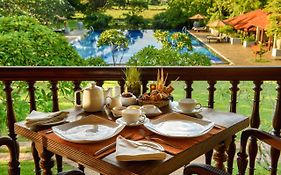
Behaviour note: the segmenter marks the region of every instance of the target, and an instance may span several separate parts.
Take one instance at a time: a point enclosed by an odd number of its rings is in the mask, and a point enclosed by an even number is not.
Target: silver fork
[[[182,148],[178,146],[170,143],[160,138],[152,137],[148,135],[146,135],[144,130],[142,129],[140,129],[140,134],[147,140],[151,141],[155,141],[169,146],[177,149],[181,149]]]

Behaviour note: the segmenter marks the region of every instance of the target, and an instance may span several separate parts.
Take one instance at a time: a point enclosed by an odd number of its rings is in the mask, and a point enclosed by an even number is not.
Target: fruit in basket
[[[174,89],[170,83],[168,86],[165,86],[166,81],[168,76],[168,72],[165,77],[164,79],[164,73],[162,68],[161,71],[159,69],[157,75],[157,80],[156,84],[151,84],[150,87],[150,92],[148,93],[144,93],[144,94],[140,96],[139,101],[140,103],[145,104],[151,103],[154,104],[158,102],[169,101],[169,100],[171,97],[171,93],[172,93]]]

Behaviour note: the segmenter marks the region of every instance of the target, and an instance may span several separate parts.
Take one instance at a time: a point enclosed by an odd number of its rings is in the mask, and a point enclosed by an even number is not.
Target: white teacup
[[[142,111],[146,114],[154,113],[157,109],[158,108],[154,105],[149,104],[147,105],[143,105],[141,108]]]
[[[144,121],[145,117],[143,113],[140,109],[132,109],[128,108],[130,109],[126,108],[128,109],[122,110],[122,117],[124,121],[128,124],[136,123],[140,121],[140,122]]]
[[[180,109],[184,112],[191,112],[195,109],[199,109],[201,108],[201,104],[196,101],[195,99],[187,98],[185,99],[183,99],[178,102],[179,104]]]

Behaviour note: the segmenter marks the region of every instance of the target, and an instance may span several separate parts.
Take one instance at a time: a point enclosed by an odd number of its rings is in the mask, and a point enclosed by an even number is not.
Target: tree
[[[0,18],[0,65],[3,66],[62,66],[81,65],[85,65],[84,60],[79,56],[77,52],[74,48],[70,46],[65,37],[52,31],[52,30],[45,26],[40,24],[36,19],[25,16],[14,16],[10,17],[4,17]]]
[[[168,48],[175,49],[178,51],[179,51],[186,47],[188,50],[192,50],[192,44],[190,39],[188,35],[184,33],[178,32],[177,32],[170,34],[170,32],[166,31],[164,31],[156,30],[154,34],[157,40],[161,42],[163,46],[163,48]]]
[[[169,48],[156,49],[156,48],[152,46],[149,46],[144,48],[133,56],[129,60],[127,64],[133,66],[195,66],[202,65],[206,66],[211,65],[209,58],[205,55],[197,53],[190,54],[186,52],[186,53],[181,54],[181,53],[173,49]]]
[[[116,63],[115,52],[117,51],[126,49],[128,46],[129,41],[128,40],[124,34],[122,32],[115,29],[109,29],[111,30],[107,30],[101,33],[100,37],[98,41],[98,46],[107,46],[111,47],[112,57],[114,66],[115,64],[116,66],[117,61]],[[122,60],[122,56],[119,60],[119,62],[120,64]]]
[[[268,3],[266,7],[266,11],[271,14],[269,16],[269,20],[270,24],[267,27],[267,34],[270,36],[274,36],[281,38],[281,0],[270,0],[272,1],[268,1]]]
[[[70,4],[67,0],[42,0],[38,1],[30,0],[1,0],[0,7],[0,13],[4,16],[21,15],[25,15],[37,18],[40,22],[44,24],[48,24],[55,23],[56,21],[56,16],[60,16],[69,17],[73,15],[75,11],[75,10]]]

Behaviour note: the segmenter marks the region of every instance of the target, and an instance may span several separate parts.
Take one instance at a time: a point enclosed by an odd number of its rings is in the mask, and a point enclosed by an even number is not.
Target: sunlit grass
[[[20,168],[21,172],[20,174],[24,175],[28,175],[35,174],[34,171],[34,162],[31,160],[25,160],[20,162]],[[8,175],[8,168],[7,163],[9,162],[5,161],[0,161],[0,169],[1,175]],[[73,167],[65,163],[64,164],[64,169],[63,167],[64,171],[65,171],[73,169]],[[52,169],[53,173],[54,174],[58,174],[56,173],[57,171],[56,166]]]
[[[147,10],[145,10],[141,13],[139,14],[142,16],[146,19],[153,19],[154,16],[160,13],[165,11],[167,7],[168,6],[149,6],[149,9]],[[105,12],[106,14],[111,16],[115,19],[121,19],[125,18],[124,13],[129,13],[130,11],[130,9],[123,10],[121,9],[114,8],[110,9],[107,9]]]

